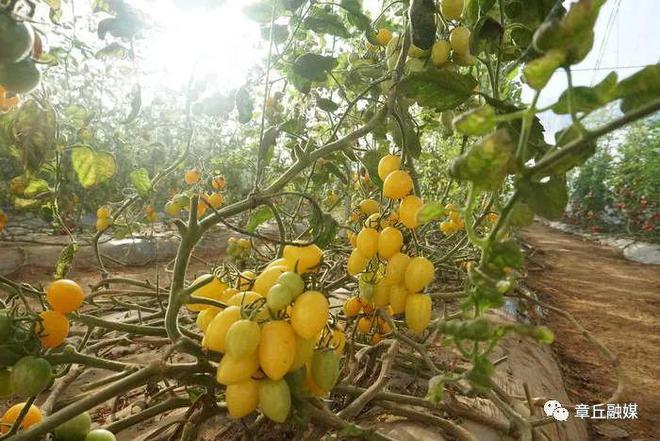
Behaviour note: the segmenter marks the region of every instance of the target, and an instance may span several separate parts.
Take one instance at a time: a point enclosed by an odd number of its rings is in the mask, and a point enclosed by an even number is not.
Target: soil
[[[534,248],[529,265],[527,285],[538,294],[541,300],[570,313],[619,358],[626,375],[625,391],[619,403],[637,403],[640,417],[636,420],[589,420],[593,440],[609,440],[613,439],[647,441],[660,439],[660,266],[640,264],[626,260],[619,249],[598,245],[574,235],[563,233],[541,224],[534,224],[523,231],[523,238]],[[553,345],[565,378],[567,390],[573,403],[596,404],[608,398],[616,386],[613,368],[593,346],[568,322],[557,314],[548,314],[543,321],[555,331],[556,341]]]

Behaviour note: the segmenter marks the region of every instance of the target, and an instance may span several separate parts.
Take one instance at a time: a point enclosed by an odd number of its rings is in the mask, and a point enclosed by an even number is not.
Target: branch
[[[370,441],[395,441],[394,439],[379,433],[348,422],[326,409],[320,408],[308,401],[302,401],[301,405],[310,416],[315,423],[325,427],[341,431],[349,428],[353,431],[360,431],[360,438]]]
[[[526,169],[524,174],[526,177],[538,175],[551,168],[566,157],[577,151],[598,138],[604,135],[642,118],[651,115],[660,110],[660,99],[656,99],[636,109],[609,123],[594,130],[588,131],[584,136],[549,154],[536,163],[533,167]]]
[[[338,414],[341,418],[351,419],[358,415],[363,409],[386,385],[390,378],[390,374],[400,345],[398,340],[393,340],[383,360],[381,370],[378,377],[375,382],[368,387],[367,390],[358,397],[348,406]]]
[[[470,432],[449,420],[436,416],[415,411],[411,409],[404,408],[397,404],[388,402],[379,402],[379,406],[389,410],[391,412],[405,417],[409,419],[418,421],[424,423],[431,423],[438,426],[449,435],[460,441],[478,441]]]

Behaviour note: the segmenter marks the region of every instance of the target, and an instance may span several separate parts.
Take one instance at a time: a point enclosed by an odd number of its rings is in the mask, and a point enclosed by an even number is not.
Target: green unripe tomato
[[[54,431],[55,436],[57,441],[84,441],[90,430],[92,421],[89,412],[84,412],[57,427]]]
[[[434,44],[432,48],[431,55],[431,60],[434,66],[441,66],[447,63],[451,49],[451,45],[448,41],[444,40],[437,40]]]
[[[339,374],[339,358],[335,351],[323,349],[315,351],[312,361],[311,368],[312,379],[322,390],[329,391],[333,389],[337,381]]]
[[[37,395],[48,387],[52,379],[52,371],[51,364],[45,359],[32,356],[27,356],[22,358],[13,366],[11,374],[11,387],[15,394],[23,398],[28,398]]]
[[[298,274],[289,270],[288,272],[282,273],[278,279],[277,283],[286,286],[289,290],[294,299],[304,292],[305,284],[303,278]]]
[[[225,352],[230,356],[238,359],[249,356],[255,352],[259,344],[261,336],[261,331],[259,326],[256,322],[246,319],[242,319],[233,323],[228,329],[225,339]]]
[[[268,306],[270,310],[274,312],[279,311],[287,307],[293,300],[293,296],[289,288],[285,285],[279,283],[274,284],[268,292],[266,297]]]
[[[305,397],[310,395],[306,385],[306,366],[301,367],[285,375],[285,379],[288,385],[292,395],[299,398]]]
[[[556,19],[552,20],[541,24],[534,33],[532,43],[535,50],[541,53],[545,53],[553,49],[561,47],[563,43],[563,29],[560,21]]]
[[[459,20],[462,15],[464,7],[464,0],[442,0],[440,5],[442,14],[445,19],[450,20]]]
[[[471,31],[466,27],[461,26],[453,29],[450,34],[450,39],[449,39],[451,46],[456,53],[462,55],[469,54],[470,48],[470,39]]]
[[[291,395],[289,387],[287,383],[284,379],[276,380],[266,379],[259,382],[259,405],[263,414],[270,419],[279,423],[283,423],[288,417],[291,407]]]
[[[103,429],[96,429],[89,432],[83,441],[116,441],[115,435],[111,432],[107,430]]]

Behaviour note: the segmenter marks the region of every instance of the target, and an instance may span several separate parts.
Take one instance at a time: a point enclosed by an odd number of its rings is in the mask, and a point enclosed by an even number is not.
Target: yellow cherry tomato
[[[386,46],[392,38],[392,33],[389,29],[385,28],[380,28],[382,29],[379,29],[376,36],[376,40],[377,40],[380,46]]]
[[[270,378],[274,380],[279,380],[289,371],[294,362],[296,354],[296,334],[292,325],[283,320],[269,321],[261,327],[261,339],[258,350],[260,366],[264,373]]]
[[[347,265],[347,271],[351,276],[355,276],[365,270],[367,266],[370,259],[362,254],[358,248],[355,248],[351,253],[348,260]]]
[[[387,227],[382,230],[378,238],[378,255],[384,259],[388,259],[400,251],[403,244],[403,236],[400,230],[394,227]]]
[[[192,296],[212,299],[214,300],[223,301],[223,293],[228,287],[228,285],[218,279],[211,274],[205,274],[198,277],[193,281],[193,285],[210,280],[209,282],[192,292]],[[192,311],[200,311],[208,308],[212,305],[200,304],[186,304],[187,308]]]
[[[404,276],[404,282],[406,287],[410,292],[415,293],[422,291],[434,278],[435,269],[433,263],[425,257],[415,257],[411,259],[406,268]]]
[[[393,255],[389,260],[386,266],[385,273],[385,278],[391,283],[399,283],[403,281],[406,269],[410,261],[410,257],[404,253],[398,252]]]
[[[200,174],[198,170],[196,169],[192,169],[185,172],[184,179],[185,183],[189,185],[193,185],[199,182],[200,178]]]
[[[370,258],[376,255],[378,251],[379,232],[373,228],[364,228],[358,233],[356,241],[357,248],[364,257]]]
[[[383,188],[383,195],[391,199],[400,199],[410,194],[413,188],[413,182],[409,173],[404,170],[395,170],[388,175],[384,181]]]
[[[218,352],[222,352],[225,350],[226,338],[229,327],[241,318],[240,306],[230,306],[219,313],[211,320],[207,326],[205,334],[205,344],[208,349]]]
[[[361,312],[362,308],[362,304],[358,297],[349,297],[344,304],[343,311],[347,318],[353,317],[357,315]]]
[[[380,159],[378,166],[378,174],[380,178],[384,181],[389,174],[394,171],[400,169],[401,161],[401,156],[389,154]]]
[[[379,211],[380,205],[376,200],[372,199],[364,199],[359,203],[359,207],[361,211],[364,215],[369,216]]]
[[[225,395],[225,399],[230,417],[234,419],[241,418],[253,412],[257,407],[259,403],[259,382],[250,378],[239,383],[229,384],[226,388]]]
[[[406,301],[405,316],[405,320],[408,327],[414,334],[420,334],[425,330],[431,320],[432,302],[430,296],[423,294],[410,294]]]
[[[389,300],[392,314],[399,314],[404,312],[408,293],[407,289],[401,284],[395,284],[390,286]]]
[[[410,229],[414,229],[418,227],[417,215],[419,211],[423,206],[423,201],[418,197],[413,195],[409,195],[402,200],[399,207],[399,219],[406,227]]]
[[[324,327],[329,317],[329,304],[327,299],[321,292],[315,291],[307,291],[299,296],[295,301],[292,309],[291,318],[291,324],[298,335],[307,339],[311,338],[318,334]]]
[[[288,261],[291,268],[295,268],[297,273],[301,274],[315,270],[320,264],[323,252],[316,244],[305,246],[296,246],[288,245],[284,247],[283,253],[283,257]]]
[[[20,403],[11,407],[3,414],[0,427],[0,433],[4,434],[9,432],[11,426],[17,419],[23,409],[28,403]],[[43,414],[37,406],[31,405],[22,422],[20,428],[22,429],[26,429],[36,424],[40,423],[43,419]]]
[[[51,283],[47,289],[47,299],[53,310],[64,314],[76,311],[83,303],[85,295],[83,290],[79,284],[72,280],[66,279],[60,279]]]
[[[40,339],[41,343],[44,348],[54,348],[62,344],[68,335],[69,329],[69,324],[68,320],[64,314],[55,311],[47,310],[39,314],[41,320],[35,325],[35,330]]]
[[[247,380],[259,370],[259,363],[258,350],[253,353],[243,358],[235,358],[225,354],[220,361],[217,369],[216,380],[219,384],[227,385],[239,383]]]

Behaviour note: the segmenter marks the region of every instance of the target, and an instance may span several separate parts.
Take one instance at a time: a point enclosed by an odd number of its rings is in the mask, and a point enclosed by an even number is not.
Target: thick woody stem
[[[386,385],[390,378],[390,374],[397,354],[398,354],[400,344],[398,340],[393,340],[386,354],[383,359],[381,370],[378,377],[374,383],[370,385],[365,392],[358,397],[348,406],[339,413],[339,417],[347,419],[351,419],[358,415],[363,409]]]

